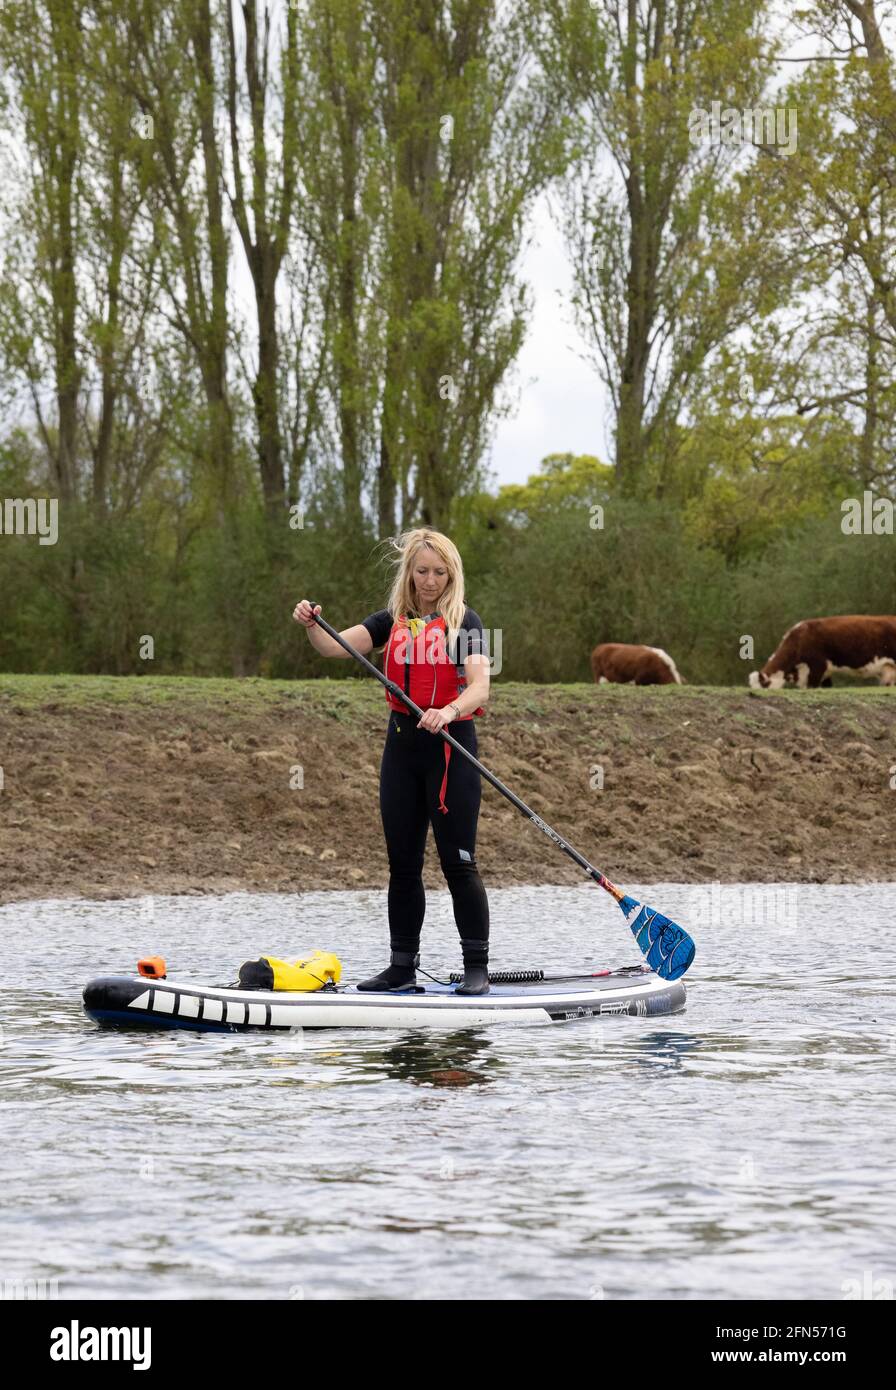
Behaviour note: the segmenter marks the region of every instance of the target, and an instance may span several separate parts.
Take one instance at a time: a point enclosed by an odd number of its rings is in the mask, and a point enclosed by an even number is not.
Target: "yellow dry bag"
[[[318,950],[310,957],[290,963],[273,957],[264,956],[254,961],[244,962],[239,971],[239,983],[242,988],[297,992],[318,990],[327,986],[334,987],[341,977],[341,963],[335,954]]]

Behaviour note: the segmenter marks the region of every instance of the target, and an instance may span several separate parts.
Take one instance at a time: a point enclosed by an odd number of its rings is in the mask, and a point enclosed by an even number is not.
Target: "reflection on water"
[[[643,1067],[651,1068],[658,1065],[664,1068],[681,1068],[688,1054],[700,1049],[704,1042],[700,1037],[667,1030],[655,1030],[638,1040],[631,1049],[636,1060]]]
[[[263,950],[289,958],[319,947],[338,950],[349,979],[380,969],[385,952],[384,895],[357,893],[155,899],[150,916],[144,903],[24,903],[0,910],[6,961],[0,1070],[5,1216],[0,1241],[4,1278],[59,1278],[61,1297],[437,1298],[837,1297],[848,1280],[893,1279],[892,1072],[896,1048],[892,886],[802,887],[779,925],[740,921],[730,908],[750,896],[700,899],[700,889],[661,885],[637,891],[695,928],[699,951],[686,1012],[666,1022],[612,1017],[545,1028],[480,1028],[452,1033],[318,1031],[277,1036],[103,1031],[83,1016],[79,993],[87,974],[129,970],[140,955],[164,953],[173,976],[227,982],[240,961]],[[496,965],[594,970],[639,959],[613,904],[587,885],[581,889],[514,889],[492,894]],[[425,927],[425,965],[437,975],[458,965],[458,947],[447,913]],[[875,933],[856,931],[856,920],[877,922]]]
[[[394,1043],[371,1051],[369,1059],[372,1066],[396,1080],[409,1081],[417,1085],[464,1086],[490,1083],[501,1068],[500,1055],[492,1046],[488,1030],[475,1031],[471,1029],[450,1034],[413,1033]]]

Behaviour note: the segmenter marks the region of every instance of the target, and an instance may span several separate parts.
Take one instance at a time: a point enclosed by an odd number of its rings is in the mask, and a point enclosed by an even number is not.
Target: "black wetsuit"
[[[445,771],[445,742],[440,736],[418,728],[417,716],[392,710],[390,716],[380,772],[380,805],[390,869],[388,910],[392,951],[418,952],[425,907],[422,873],[428,828],[432,824],[438,855],[452,898],[455,921],[464,947],[464,959],[481,965],[487,962],[489,927],[488,899],[475,860],[475,843],[481,795],[481,774],[464,758],[454,751],[450,759],[445,812],[439,811],[439,793]],[[487,654],[481,620],[473,610],[466,608],[462,627],[467,633],[464,655]],[[394,620],[385,609],[362,620],[377,649],[386,643]],[[477,740],[473,719],[453,720],[448,730],[456,740],[476,756]],[[461,661],[458,674],[465,674]]]

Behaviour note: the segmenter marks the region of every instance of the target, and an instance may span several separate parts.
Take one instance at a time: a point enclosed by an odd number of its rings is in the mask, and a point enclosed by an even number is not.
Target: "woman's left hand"
[[[425,711],[418,724],[418,728],[425,729],[432,733],[437,734],[455,718],[455,710],[447,708],[430,708]]]

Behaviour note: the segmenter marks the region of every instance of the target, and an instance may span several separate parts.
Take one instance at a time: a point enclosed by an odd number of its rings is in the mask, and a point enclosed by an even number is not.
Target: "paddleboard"
[[[644,966],[593,975],[543,977],[541,971],[519,972],[541,978],[493,982],[486,996],[458,996],[455,984],[427,983],[416,992],[390,993],[360,992],[353,986],[298,993],[249,990],[135,976],[103,976],[89,982],[82,995],[88,1016],[103,1025],[186,1029],[217,1032],[274,1031],[302,1028],[414,1028],[441,1029],[498,1024],[544,1024],[618,1015],[650,1017],[676,1013],[685,1008],[686,990],[681,981],[664,981]]]

